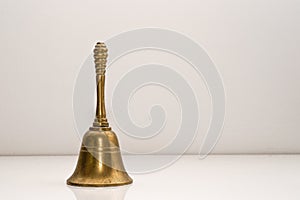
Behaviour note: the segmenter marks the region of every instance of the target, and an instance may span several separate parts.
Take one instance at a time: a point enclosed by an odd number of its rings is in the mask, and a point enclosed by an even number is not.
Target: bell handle
[[[94,60],[96,72],[97,93],[97,99],[96,114],[95,119],[93,125],[95,127],[109,127],[109,124],[106,117],[105,98],[105,76],[107,59],[108,55],[107,51],[108,51],[106,46],[105,44],[101,42],[97,42],[94,49]]]

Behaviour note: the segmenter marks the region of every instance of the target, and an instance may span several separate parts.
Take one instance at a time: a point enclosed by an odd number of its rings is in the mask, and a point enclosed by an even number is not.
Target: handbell
[[[104,92],[106,63],[107,59],[107,49],[105,43],[98,42],[94,49],[94,57],[96,72],[97,94],[97,103],[95,120],[93,124],[85,134],[83,138],[82,144],[76,168],[73,174],[67,181],[67,185],[94,187],[116,186],[130,184],[134,181],[128,175],[124,167],[116,134],[111,129],[107,120],[106,115]]]

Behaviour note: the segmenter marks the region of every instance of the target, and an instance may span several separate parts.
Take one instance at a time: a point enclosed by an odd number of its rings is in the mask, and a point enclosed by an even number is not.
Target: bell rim
[[[78,187],[112,187],[117,186],[128,185],[133,183],[133,180],[132,179],[126,182],[118,183],[77,183],[67,180],[66,183],[68,185]]]

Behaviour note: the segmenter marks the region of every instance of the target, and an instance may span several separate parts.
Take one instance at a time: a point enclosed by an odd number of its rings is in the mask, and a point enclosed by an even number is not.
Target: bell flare
[[[71,177],[67,180],[67,184],[75,186],[98,187],[102,187],[117,186],[131,184],[133,181],[127,173],[123,164],[118,141],[116,134],[109,128],[98,128],[92,127],[84,136],[78,160],[77,165],[74,172]]]

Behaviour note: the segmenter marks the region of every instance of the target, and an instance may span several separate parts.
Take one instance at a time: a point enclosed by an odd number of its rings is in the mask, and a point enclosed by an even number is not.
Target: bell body
[[[125,170],[121,156],[119,147],[118,140],[115,133],[109,128],[95,127],[91,127],[89,131],[85,134],[83,140],[76,168],[73,174],[67,181],[67,185],[98,187],[113,186],[124,185],[132,183],[132,179],[128,175]]]

